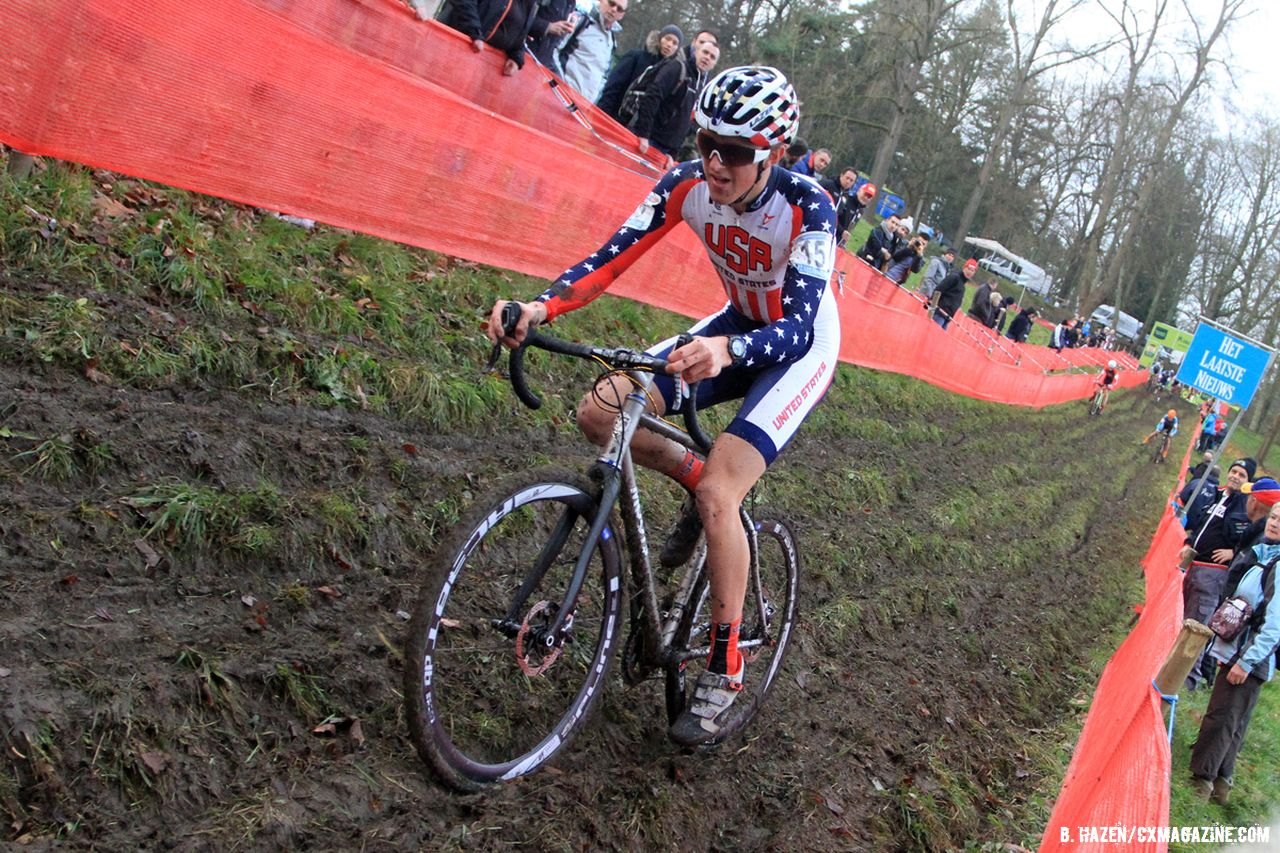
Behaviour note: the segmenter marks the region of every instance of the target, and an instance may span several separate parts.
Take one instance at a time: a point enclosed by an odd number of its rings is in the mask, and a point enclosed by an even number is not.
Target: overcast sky
[[[1256,114],[1280,115],[1280,8],[1280,0],[1247,0],[1247,15],[1228,28],[1225,45],[1215,48],[1215,53],[1229,69],[1217,65],[1211,73],[1217,98],[1211,101],[1215,123],[1226,131],[1234,123],[1233,116]],[[1115,25],[1102,10],[1103,5],[1114,10],[1120,8],[1122,0],[1088,0],[1065,17],[1054,31],[1059,40],[1064,39],[1080,48],[1116,31]],[[1162,39],[1167,55],[1177,56],[1180,66],[1188,61],[1191,35],[1183,0],[1168,0]],[[1103,75],[1123,68],[1124,55],[1116,53],[1101,58],[1087,70],[1082,65],[1073,65],[1067,74]],[[1207,31],[1216,19],[1222,0],[1186,0],[1186,6]],[[1020,0],[1023,32],[1032,28],[1044,6],[1044,0]],[[1140,21],[1147,22],[1157,0],[1130,0],[1132,6],[1146,11]]]

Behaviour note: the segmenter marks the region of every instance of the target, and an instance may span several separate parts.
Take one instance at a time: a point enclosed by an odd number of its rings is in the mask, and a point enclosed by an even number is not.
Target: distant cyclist
[[[1099,408],[1099,412],[1103,411],[1109,399],[1109,393],[1115,386],[1118,380],[1118,365],[1114,359],[1108,361],[1106,366],[1095,379],[1095,396],[1101,393],[1101,402]]]
[[[1178,419],[1175,409],[1170,409],[1164,417],[1157,424],[1155,430],[1148,435],[1141,444],[1147,444],[1150,440],[1158,435],[1164,434],[1171,438],[1178,433]],[[1167,449],[1164,455],[1167,455]]]

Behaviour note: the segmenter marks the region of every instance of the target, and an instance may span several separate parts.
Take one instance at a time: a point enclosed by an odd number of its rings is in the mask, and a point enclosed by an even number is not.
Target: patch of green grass
[[[304,672],[293,664],[279,663],[267,680],[268,686],[302,715],[309,724],[317,723],[327,717],[331,703],[323,688],[322,679],[318,676]]]
[[[1280,790],[1280,764],[1275,759],[1280,753],[1280,694],[1269,684],[1262,689],[1237,760],[1233,786],[1228,804],[1224,807],[1201,799],[1192,792],[1189,767],[1191,747],[1197,736],[1211,690],[1183,691],[1179,697],[1171,752],[1172,758],[1169,824],[1176,826],[1229,825],[1242,826],[1265,826],[1273,817],[1276,804],[1276,792]],[[1203,847],[1189,844],[1171,843],[1168,849],[1173,853],[1184,853]]]
[[[252,490],[232,491],[176,480],[167,480],[145,487],[127,498],[125,502],[144,513],[150,523],[144,535],[148,537],[159,535],[176,544],[187,546],[208,546],[224,543],[250,550],[261,550],[276,541],[276,536],[266,528],[268,522],[279,520],[284,511],[286,502],[275,486],[265,483]]]

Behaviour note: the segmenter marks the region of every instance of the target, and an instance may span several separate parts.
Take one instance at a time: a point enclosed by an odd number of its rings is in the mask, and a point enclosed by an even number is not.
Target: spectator
[[[673,24],[648,33],[644,47],[630,51],[619,58],[608,74],[597,106],[618,120],[623,96],[627,89],[647,69],[678,52],[683,41],[683,34],[679,27]]]
[[[965,283],[973,277],[978,265],[977,259],[968,258],[959,271],[953,271],[944,277],[932,294],[930,302],[925,303],[926,307],[933,306],[933,319],[943,330],[947,329],[952,319],[963,303],[965,292]]]
[[[1229,424],[1225,417],[1219,416],[1215,424],[1214,434],[1211,440],[1212,446],[1210,449],[1216,452],[1224,440]]]
[[[858,253],[859,257],[878,270],[893,257],[891,247],[898,229],[899,219],[896,214],[890,214],[879,226],[873,229],[862,248]]]
[[[922,235],[917,235],[909,239],[905,246],[894,253],[887,269],[886,274],[889,279],[900,286],[905,284],[906,279],[913,273],[919,271],[927,244],[927,240]]]
[[[989,296],[990,303],[990,318],[987,324],[988,328],[995,329],[999,318],[1001,305],[1004,297],[997,291],[993,288]]]
[[[1280,642],[1280,608],[1273,612],[1270,606],[1275,591],[1275,561],[1280,555],[1280,505],[1272,507],[1266,519],[1262,541],[1250,550],[1254,564],[1244,571],[1238,584],[1229,594],[1241,597],[1253,607],[1253,615],[1239,635],[1229,641],[1215,638],[1208,652],[1220,670],[1191,755],[1190,766],[1195,793],[1220,805],[1227,805],[1233,784],[1235,763],[1261,688],[1274,675],[1276,647]]]
[[[1033,321],[1038,312],[1036,308],[1030,306],[1021,310],[1010,323],[1007,335],[1009,339],[1019,343],[1024,343],[1029,335]]]
[[[1211,410],[1206,415],[1202,415],[1202,430],[1198,442],[1197,449],[1203,452],[1210,450],[1216,430],[1216,425],[1219,419],[1218,414]]]
[[[720,47],[717,36],[714,31],[704,29],[696,32],[691,43],[694,50],[703,44],[708,43],[714,46],[719,50]]]
[[[829,149],[820,148],[800,157],[791,168],[791,171],[819,179],[822,171],[830,164],[831,156]]]
[[[1267,516],[1271,508],[1280,501],[1280,483],[1270,477],[1261,477],[1251,483],[1246,483],[1241,486],[1241,492],[1246,495],[1245,509],[1250,523],[1242,535],[1240,551],[1242,555],[1255,545],[1262,541]],[[1228,572],[1228,585],[1233,586],[1236,579]],[[1233,569],[1238,561],[1233,561]]]
[[[1182,526],[1199,528],[1203,526],[1208,509],[1214,504],[1219,495],[1220,469],[1215,465],[1210,467],[1203,473],[1204,481],[1198,490],[1196,489],[1201,477],[1188,481],[1178,495],[1178,502],[1183,510]]]
[[[892,261],[892,256],[904,248],[905,248],[910,238],[910,228],[906,221],[899,218],[898,224],[894,233],[893,238],[889,247],[890,257],[881,264],[881,270],[885,272]]]
[[[1069,333],[1074,325],[1074,319],[1068,319],[1056,326],[1051,335],[1049,346],[1059,352],[1070,345],[1070,338]]]
[[[503,76],[511,76],[524,65],[525,44],[536,15],[536,0],[456,0],[451,2],[441,20],[445,24],[469,37],[473,51],[480,53],[486,44],[505,53],[507,57],[502,70]]]
[[[864,183],[855,190],[857,172],[851,165],[842,170],[837,180],[823,178],[819,182],[829,193],[836,205],[837,225],[837,245],[842,246],[848,237],[848,233],[856,222],[867,202],[874,196],[875,187],[868,183]],[[865,192],[869,186],[870,192]]]
[[[528,37],[527,50],[544,66],[550,69],[553,65],[553,51],[557,44],[566,36],[572,32],[578,20],[578,14],[575,8],[575,0],[540,0]]]
[[[999,333],[1003,333],[1006,319],[1011,314],[1018,310],[1015,298],[1011,296],[1004,296],[999,302],[996,308],[996,314],[992,328]]]
[[[989,281],[980,285],[970,305],[968,313],[972,318],[984,326],[990,327],[994,310],[991,300],[991,295],[994,291],[994,284]]]
[[[1065,346],[1068,348],[1074,348],[1082,345],[1082,339],[1079,331],[1082,320],[1077,316],[1068,323],[1065,333],[1066,342]]]
[[[947,245],[939,255],[932,258],[926,268],[920,290],[921,296],[927,300],[931,297],[938,284],[951,270],[956,254],[955,248]]]
[[[1189,482],[1198,479],[1204,475],[1206,471],[1210,469],[1213,461],[1213,457],[1212,453],[1204,452],[1201,461],[1194,466],[1188,469],[1187,481]]]
[[[1256,472],[1256,463],[1251,457],[1234,461],[1228,471],[1225,485],[1219,489],[1217,499],[1205,512],[1198,524],[1190,526],[1180,554],[1180,565],[1187,570],[1183,580],[1184,617],[1206,623],[1218,605],[1226,582],[1226,568],[1240,548],[1243,536],[1250,523],[1246,509],[1246,497],[1241,490],[1243,485],[1250,482]],[[1187,679],[1188,689],[1196,689],[1201,681],[1213,679],[1213,665],[1203,653]]]
[[[680,52],[654,67],[651,84],[639,93],[640,99],[634,116],[628,126],[639,139],[639,150],[643,155],[651,144],[670,158],[674,157],[690,129],[692,112],[698,94],[705,85],[708,73],[714,66],[719,56],[719,49],[714,44],[704,42],[695,48]]]
[[[807,143],[801,139],[795,139],[786,149],[781,165],[790,171],[798,161],[807,154],[808,150]]]
[[[580,16],[573,30],[553,51],[553,69],[571,86],[593,103],[599,98],[607,72],[613,60],[616,34],[621,31],[620,19],[625,15],[630,0],[598,0],[597,7]]]
[[[860,219],[865,209],[876,196],[878,191],[875,185],[868,181],[857,187],[855,195],[855,204],[852,208],[852,216],[848,224],[847,230],[851,231]]]

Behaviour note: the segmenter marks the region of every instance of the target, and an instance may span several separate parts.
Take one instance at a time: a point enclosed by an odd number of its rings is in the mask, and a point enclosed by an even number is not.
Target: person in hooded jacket
[[[663,60],[678,53],[684,40],[683,32],[676,24],[670,24],[659,30],[651,31],[646,38],[644,46],[628,52],[619,57],[608,74],[597,106],[614,118],[618,119],[623,97],[628,87],[649,68]]]
[[[642,155],[651,145],[668,156],[669,160],[677,155],[681,145],[692,126],[692,109],[719,57],[719,48],[709,41],[688,48],[665,60],[656,68],[651,82],[628,128],[639,138],[638,149]]]

